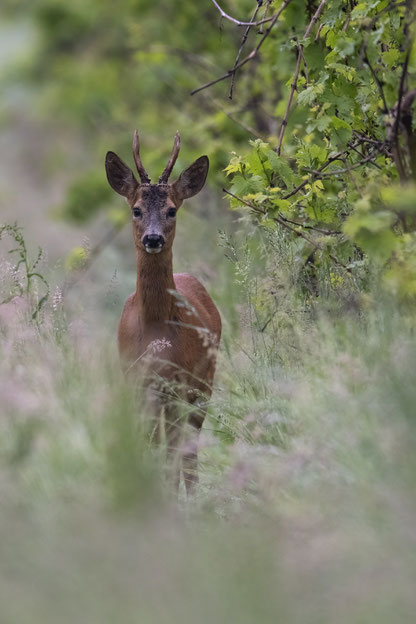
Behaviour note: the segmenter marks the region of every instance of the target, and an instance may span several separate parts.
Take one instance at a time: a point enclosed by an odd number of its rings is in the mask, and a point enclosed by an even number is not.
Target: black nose
[[[144,246],[147,247],[155,249],[163,246],[165,241],[163,237],[159,235],[151,234],[152,235],[147,235],[143,237],[143,241],[142,241]]]

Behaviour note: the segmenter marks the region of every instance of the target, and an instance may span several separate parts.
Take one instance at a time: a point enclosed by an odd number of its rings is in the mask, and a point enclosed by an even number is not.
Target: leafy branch
[[[296,90],[297,86],[301,63],[304,57],[303,54],[303,44],[298,44],[298,54],[295,72],[291,86],[291,89],[286,107],[285,113],[282,121],[278,144],[276,151],[278,155],[280,155],[285,131],[288,124],[288,119],[295,90]],[[304,39],[308,38],[321,13],[326,3],[326,0],[321,0],[317,10],[313,16],[308,26],[304,35]]]
[[[337,169],[326,172],[322,171],[322,167],[320,170],[315,170],[304,167],[303,166],[303,170],[313,174],[314,176],[318,176],[321,178],[329,176],[343,175],[361,167],[365,164],[370,162],[375,165],[374,159],[381,150],[381,149],[376,147],[370,155],[364,158],[350,166],[342,169]],[[348,153],[348,151],[345,152]]]
[[[291,221],[285,218],[281,213],[277,213],[277,215],[269,217],[275,222],[298,237],[303,239],[315,249],[323,252],[327,251],[326,248],[306,235],[299,229],[292,227]],[[224,192],[239,202],[247,206],[256,213],[258,213],[265,217],[268,216],[268,212],[249,202],[227,190],[223,189]],[[328,257],[336,264],[340,266],[348,272],[351,272],[351,268],[342,263],[338,258],[331,253],[328,252]],[[323,231],[309,225],[309,229],[313,229],[316,231],[321,232]],[[340,234],[340,232],[331,232],[331,234]],[[304,227],[300,222],[297,226]]]

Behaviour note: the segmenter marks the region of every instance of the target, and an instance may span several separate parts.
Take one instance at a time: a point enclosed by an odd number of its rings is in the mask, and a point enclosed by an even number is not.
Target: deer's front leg
[[[172,484],[175,492],[179,490],[181,463],[180,460],[180,447],[182,443],[182,421],[180,411],[176,405],[172,403],[165,405],[165,424],[167,455],[167,463],[168,477]]]
[[[193,493],[199,481],[198,470],[198,453],[199,435],[206,415],[207,405],[198,405],[198,401],[195,401],[194,410],[188,416],[186,428],[185,448],[182,457],[182,464],[184,480],[188,497]]]

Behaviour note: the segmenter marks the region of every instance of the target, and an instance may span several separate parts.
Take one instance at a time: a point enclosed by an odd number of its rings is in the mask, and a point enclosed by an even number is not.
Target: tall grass
[[[416,345],[411,319],[395,305],[380,300],[363,316],[348,312],[340,317],[318,311],[312,315],[294,311],[282,290],[282,304],[264,332],[259,321],[270,311],[262,305],[261,282],[254,279],[245,253],[231,263],[234,279],[225,279],[217,294],[226,323],[210,413],[202,432],[200,459],[201,484],[193,500],[174,499],[164,481],[163,449],[153,446],[141,391],[130,387],[120,373],[114,341],[105,324],[100,332],[79,321],[80,302],[76,314],[57,291],[34,321],[28,301],[23,294],[0,306],[0,459],[1,463],[0,574],[1,623],[80,622],[92,623],[237,622],[351,623],[410,622],[414,620],[415,530]]]

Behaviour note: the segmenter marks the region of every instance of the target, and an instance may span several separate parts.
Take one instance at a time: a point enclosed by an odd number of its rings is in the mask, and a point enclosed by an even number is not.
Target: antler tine
[[[175,135],[174,142],[172,152],[168,162],[164,170],[159,179],[159,184],[166,184],[176,162],[180,149],[180,136],[178,130]]]
[[[138,131],[137,128],[134,132],[133,141],[133,154],[135,162],[142,184],[150,184],[150,179],[142,163],[140,156],[140,147]]]

